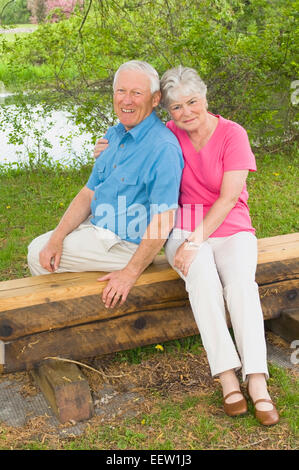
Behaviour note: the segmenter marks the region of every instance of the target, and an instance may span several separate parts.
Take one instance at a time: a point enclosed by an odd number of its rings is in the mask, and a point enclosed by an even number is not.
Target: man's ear
[[[153,107],[155,107],[159,105],[161,98],[161,91],[159,90],[154,93],[152,98],[153,102]]]

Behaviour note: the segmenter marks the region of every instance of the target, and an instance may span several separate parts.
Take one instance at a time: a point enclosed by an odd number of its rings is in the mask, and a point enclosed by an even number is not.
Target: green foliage
[[[161,75],[167,68],[180,64],[195,67],[208,85],[208,98],[211,111],[237,121],[246,127],[252,142],[262,144],[293,139],[298,130],[298,109],[291,101],[292,85],[298,76],[298,63],[297,59],[298,37],[296,28],[299,0],[216,0],[151,0],[144,2],[118,0],[113,2],[85,2],[83,10],[77,9],[73,16],[56,24],[44,23],[33,33],[24,38],[17,39],[14,44],[2,41],[0,56],[7,65],[7,74],[0,75],[0,80],[7,84],[6,78],[19,87],[35,88],[47,91],[45,99],[49,105],[66,98],[75,120],[96,134],[105,130],[115,119],[111,111],[111,85],[114,72],[121,63],[130,59],[141,59],[152,63]],[[43,66],[43,74],[34,73]]]
[[[27,0],[14,0],[10,2],[7,0],[0,0],[0,23],[6,25],[17,24],[28,23],[30,14],[27,8]]]

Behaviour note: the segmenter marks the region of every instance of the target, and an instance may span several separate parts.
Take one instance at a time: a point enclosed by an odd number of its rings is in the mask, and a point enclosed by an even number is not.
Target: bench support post
[[[87,381],[82,374],[79,368],[76,364],[52,360],[45,361],[31,370],[31,374],[48,402],[57,418],[61,423],[65,423],[69,421],[73,421],[77,422],[86,420],[92,417],[94,412],[93,407],[93,403],[89,386]]]

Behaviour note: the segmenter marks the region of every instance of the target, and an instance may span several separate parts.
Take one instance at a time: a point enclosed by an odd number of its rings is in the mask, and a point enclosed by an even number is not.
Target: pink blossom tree
[[[83,5],[84,0],[27,0],[27,7],[31,14],[31,23],[38,23],[46,19],[48,15],[58,9],[67,17],[72,13],[76,5]],[[51,21],[57,21],[57,17],[54,12],[51,18]]]

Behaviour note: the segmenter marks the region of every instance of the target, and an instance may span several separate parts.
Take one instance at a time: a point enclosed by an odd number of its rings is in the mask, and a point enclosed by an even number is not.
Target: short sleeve
[[[147,192],[150,204],[155,208],[154,213],[160,213],[170,209],[174,209],[178,207],[179,192],[183,166],[183,160],[180,148],[172,144],[168,144],[166,149],[161,150],[158,157],[155,162],[155,165],[151,168],[147,183]]]
[[[243,127],[234,123],[230,128],[227,134],[224,147],[223,158],[223,167],[224,171],[237,170],[243,170],[247,169],[251,171],[256,171],[256,164],[255,157],[251,149],[247,133]]]

